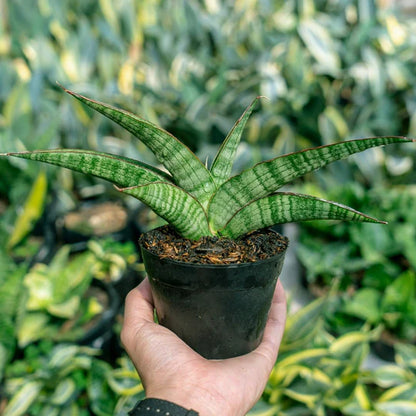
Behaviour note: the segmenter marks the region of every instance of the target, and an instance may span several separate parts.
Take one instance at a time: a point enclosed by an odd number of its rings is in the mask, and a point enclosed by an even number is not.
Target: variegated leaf
[[[203,208],[197,199],[174,184],[163,182],[157,182],[147,185],[124,188],[119,190],[135,197],[147,205],[161,217],[173,225],[183,237],[196,240],[205,235],[210,235],[207,218]]]
[[[73,379],[68,377],[60,381],[57,385],[52,395],[50,396],[49,400],[51,404],[59,406],[63,406],[68,405],[70,400],[73,396],[76,391],[77,387]]]
[[[211,174],[217,186],[219,186],[229,178],[234,161],[237,149],[241,139],[242,133],[245,127],[246,123],[259,99],[263,97],[259,96],[249,105],[240,118],[234,125],[233,127],[222,144],[213,162],[211,169]]]
[[[176,184],[196,197],[201,203],[206,204],[211,196],[215,189],[215,185],[210,173],[208,170],[192,151],[171,134],[150,122],[139,117],[127,111],[116,108],[107,104],[96,101],[66,89],[65,91],[93,109],[99,112],[123,127],[139,139],[154,153],[157,158],[169,171],[172,175]]]
[[[306,306],[302,308],[288,317],[284,334],[280,348],[280,351],[284,353],[288,351],[297,350],[301,350],[308,346],[310,341],[321,328],[323,312],[325,307],[326,297],[320,297],[311,302]]]
[[[259,199],[247,205],[236,213],[228,222],[220,232],[221,235],[234,238],[254,230],[268,227],[280,223],[298,222],[306,220],[327,219],[350,221],[361,221],[377,223],[384,223],[378,220],[344,205],[307,195],[288,193],[276,193],[271,196]]]
[[[28,381],[10,400],[8,404],[4,410],[3,416],[21,416],[25,415],[27,411],[31,406],[36,399],[37,399],[38,395],[42,388],[42,383],[39,381]]]
[[[373,147],[396,143],[412,142],[416,140],[401,137],[377,137],[364,139],[352,140],[306,150],[281,156],[258,164],[231,178],[221,185],[211,200],[208,211],[211,228],[215,231],[221,229],[237,211],[249,203],[272,193],[282,186],[296,178],[322,167],[332,162]]]
[[[392,400],[392,401],[376,403],[375,408],[382,414],[386,414],[390,416],[416,416],[416,403],[413,401],[397,400]]]
[[[126,187],[158,181],[170,181],[170,175],[154,167],[133,159],[105,153],[88,150],[74,149],[57,149],[53,150],[42,150],[30,152],[9,153],[6,155],[43,162],[63,167],[86,174],[90,174],[109,181],[121,187]]]

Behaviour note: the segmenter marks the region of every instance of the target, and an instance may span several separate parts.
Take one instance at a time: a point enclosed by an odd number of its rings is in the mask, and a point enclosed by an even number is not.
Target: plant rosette
[[[150,122],[128,112],[66,90],[70,94],[85,104],[119,124],[142,141],[154,154],[168,172],[130,158],[91,150],[67,149],[44,150],[2,154],[8,157],[12,156],[49,163],[106,179],[113,183],[119,191],[134,196],[148,206],[158,215],[169,223],[181,237],[192,242],[207,238],[222,240],[240,241],[250,232],[261,230],[276,224],[315,219],[330,219],[379,223],[383,222],[344,205],[307,195],[278,191],[281,187],[295,179],[335,161],[376,146],[415,141],[404,137],[378,137],[346,141],[280,156],[258,164],[231,177],[233,164],[244,127],[260,97],[256,98],[237,121],[224,141],[210,166],[205,165],[190,149],[171,134]],[[256,333],[261,334],[265,319],[252,317],[254,312],[243,303],[239,304],[236,300],[233,307],[241,311],[240,320],[246,322],[257,319],[259,323]],[[192,274],[193,280],[198,281],[206,268],[224,269],[235,270],[250,268],[244,263],[239,267],[237,259],[234,266],[212,265],[200,265],[198,271]],[[237,299],[242,299],[252,283],[264,272],[249,272],[252,277],[247,279],[241,289],[234,291]],[[214,334],[221,319],[226,322],[231,319],[217,304],[207,306],[213,314],[217,311],[218,325],[211,328]],[[224,280],[234,286],[242,273],[238,271]],[[223,358],[241,354],[243,351],[226,351],[221,349]],[[281,267],[276,264],[269,278],[274,284],[276,280],[275,271]],[[161,314],[160,303],[157,312],[169,328],[169,319]],[[264,302],[261,313],[267,315],[268,303]],[[200,293],[207,292],[208,288],[203,285],[199,288]],[[152,285],[154,297],[158,299],[157,289]],[[207,358],[218,357],[202,351]],[[255,347],[256,343],[250,342],[248,349]],[[173,281],[177,282],[181,277],[180,273]],[[190,327],[191,332],[196,330]]]

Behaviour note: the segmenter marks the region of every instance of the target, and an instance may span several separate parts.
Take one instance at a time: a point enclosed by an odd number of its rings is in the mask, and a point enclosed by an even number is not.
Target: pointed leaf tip
[[[215,183],[210,173],[200,160],[189,148],[170,133],[154,124],[132,113],[89,98],[69,90],[65,91],[86,105],[102,114],[124,128],[135,136],[140,140],[154,153],[156,157],[167,169],[171,174],[178,185],[194,196],[206,206],[215,189]]]
[[[350,140],[308,149],[284,155],[259,163],[224,182],[219,188],[211,200],[209,208],[209,216],[212,221],[211,225],[214,230],[218,230],[224,227],[233,214],[250,202],[268,195],[274,192],[282,186],[296,178],[323,167],[332,162],[343,159],[351,155],[374,147],[397,143],[413,142],[416,140],[400,136],[382,136]]]

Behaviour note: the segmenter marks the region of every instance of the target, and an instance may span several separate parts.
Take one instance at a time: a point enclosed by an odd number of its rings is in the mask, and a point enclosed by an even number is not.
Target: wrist
[[[154,389],[146,389],[146,397],[163,400],[174,403],[184,408],[197,412],[199,416],[217,416],[219,415],[226,416],[230,414],[224,407],[229,407],[225,405],[223,398],[215,397],[209,392],[199,387],[187,390],[183,388],[182,384],[173,388]]]

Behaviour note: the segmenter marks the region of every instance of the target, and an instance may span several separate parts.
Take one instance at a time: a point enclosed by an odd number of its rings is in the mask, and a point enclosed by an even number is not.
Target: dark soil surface
[[[140,238],[140,244],[153,253],[163,258],[192,263],[211,264],[225,264],[254,262],[260,260],[266,259],[286,250],[288,243],[287,237],[281,235],[271,230],[258,230],[241,237],[236,240],[226,238],[212,237],[202,237],[199,241],[194,241],[181,237],[171,226],[163,226],[143,234]]]

